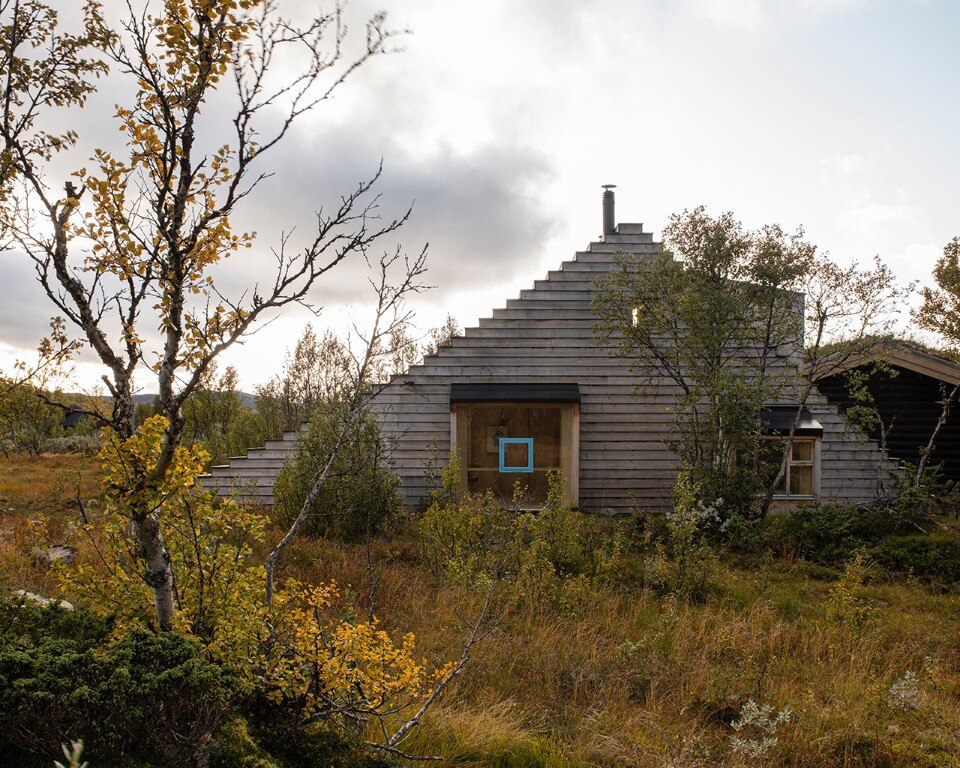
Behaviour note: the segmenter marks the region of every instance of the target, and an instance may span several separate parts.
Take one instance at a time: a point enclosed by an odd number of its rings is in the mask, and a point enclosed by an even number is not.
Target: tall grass
[[[407,746],[424,754],[441,754],[465,765],[739,765],[742,761],[730,748],[733,725],[748,700],[794,711],[789,723],[781,725],[765,764],[789,766],[960,766],[960,600],[911,582],[865,583],[861,597],[871,605],[875,620],[862,627],[832,618],[832,590],[839,575],[777,560],[748,566],[729,559],[721,567],[718,590],[702,605],[660,596],[644,590],[596,586],[584,604],[569,611],[534,605],[512,615],[477,649],[469,674]],[[375,544],[373,555],[382,568],[376,602],[386,625],[416,631],[419,646],[438,657],[454,657],[463,636],[456,614],[469,614],[478,600],[467,591],[442,585],[416,566],[414,541],[402,539]],[[319,540],[301,543],[290,571],[300,578],[331,579],[351,586],[361,608],[370,585],[363,548],[343,549]],[[905,712],[891,705],[889,688],[909,670],[919,676],[919,707]]]
[[[794,713],[776,732],[776,743],[758,764],[804,768],[835,766],[960,766],[960,599],[909,581],[867,581],[857,590],[874,618],[863,625],[838,620],[830,611],[839,574],[798,561],[747,561],[722,558],[714,591],[699,605],[633,587],[590,585],[582,599],[565,605],[526,605],[510,614],[476,649],[465,676],[402,747],[413,753],[445,756],[453,765],[510,768],[601,766],[738,766],[747,762],[730,747],[733,728],[748,701]],[[305,538],[294,545],[283,563],[283,573],[306,581],[335,580],[352,597],[359,615],[367,615],[373,576],[377,583],[373,604],[385,628],[416,632],[418,649],[434,662],[458,657],[466,632],[462,619],[478,612],[482,598],[467,588],[442,583],[419,565],[417,538],[408,532],[372,543],[373,575],[368,570],[366,548]],[[0,538],[0,577],[7,584],[50,589],[49,574],[28,557],[29,525],[21,514],[3,519],[14,534]],[[904,707],[890,691],[910,672],[917,676],[915,706]],[[70,512],[55,505],[42,513],[58,535],[67,535]]]

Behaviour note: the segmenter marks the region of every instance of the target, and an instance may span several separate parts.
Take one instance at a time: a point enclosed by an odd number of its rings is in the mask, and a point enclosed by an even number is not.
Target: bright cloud
[[[944,1],[871,3],[866,0],[687,0],[644,4],[629,0],[498,0],[470,5],[442,0],[356,0],[349,7],[352,31],[360,33],[364,15],[385,4],[396,25],[413,29],[403,54],[376,60],[356,74],[334,101],[313,114],[263,168],[275,173],[240,212],[244,227],[258,231],[258,248],[224,266],[221,278],[233,293],[264,279],[281,232],[294,230],[294,240],[308,236],[316,209],[335,202],[383,160],[383,214],[395,215],[413,203],[413,216],[398,241],[411,252],[430,242],[432,291],[417,302],[421,328],[437,324],[449,310],[468,325],[588,243],[600,233],[600,184],[616,182],[619,220],[643,222],[656,232],[670,213],[704,203],[711,211],[732,210],[750,227],[776,221],[791,229],[802,224],[820,247],[847,261],[881,254],[908,280],[927,277],[942,244],[957,233],[960,102],[950,98],[960,60],[952,30],[960,26],[960,4]],[[230,353],[247,388],[269,377],[306,322],[337,325],[347,305],[360,312],[367,300],[360,267],[345,264],[310,297],[325,310],[319,319],[291,312]],[[53,311],[21,256],[0,253],[0,340],[17,349],[32,349]],[[109,78],[92,107],[62,119],[80,132],[87,154],[70,158],[63,170],[85,163],[91,147],[116,142],[111,107],[124,96]],[[312,13],[314,2],[282,0],[281,5]],[[208,120],[225,119],[224,103],[209,104]],[[82,376],[96,382],[97,366],[84,364]]]

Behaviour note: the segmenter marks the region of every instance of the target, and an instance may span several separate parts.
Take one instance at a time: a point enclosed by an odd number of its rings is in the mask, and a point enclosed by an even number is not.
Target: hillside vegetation
[[[680,575],[635,542],[651,535],[633,521],[616,524],[564,512],[580,538],[577,551],[567,549],[567,573],[512,595],[493,631],[476,646],[464,674],[403,746],[406,753],[443,757],[453,766],[686,766],[731,765],[828,766],[957,766],[960,752],[960,603],[951,585],[892,574],[870,558],[855,558],[844,567],[830,568],[794,557],[702,553],[688,560],[691,570],[706,569],[702,592],[685,592],[665,582]],[[464,641],[464,621],[477,613],[484,597],[474,575],[433,569],[426,547],[432,534],[407,520],[395,535],[352,546],[319,538],[297,540],[290,551],[284,574],[311,583],[335,581],[359,615],[367,613],[372,595],[381,624],[396,636],[412,630],[420,653],[436,664],[458,656]],[[0,527],[0,577],[6,587],[57,595],[58,575],[39,562],[34,548],[53,542],[77,546],[80,561],[94,559],[89,541],[80,531],[74,478],[80,476],[87,514],[95,517],[101,506],[88,474],[90,459],[74,457],[5,460],[0,467],[0,493],[4,510]],[[659,546],[659,555],[673,563],[670,538]],[[264,761],[260,766],[304,764]]]

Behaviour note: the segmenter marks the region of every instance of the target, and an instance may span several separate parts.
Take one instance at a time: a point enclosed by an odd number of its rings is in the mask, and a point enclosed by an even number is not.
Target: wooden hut
[[[614,269],[616,252],[652,259],[661,247],[640,224],[612,224],[612,194],[604,221],[605,234],[487,317],[403,375],[395,377],[374,402],[407,506],[422,506],[432,481],[427,472],[431,463],[459,453],[463,488],[473,491],[492,491],[508,497],[518,478],[527,486],[529,503],[537,504],[545,497],[547,472],[557,469],[564,473],[568,502],[583,509],[616,513],[639,507],[662,511],[670,506],[677,472],[676,459],[668,447],[677,390],[667,382],[638,391],[639,374],[595,337],[592,303],[596,280]],[[884,454],[877,442],[845,422],[839,405],[816,393],[809,401],[777,502],[782,505],[824,499],[859,503],[875,498],[887,472],[896,471],[897,461]],[[294,432],[215,469],[205,483],[245,498],[271,503],[274,474],[297,441]],[[789,403],[772,404],[764,416],[771,436],[780,432]]]
[[[916,464],[923,449],[933,440],[929,464],[940,466],[942,478],[960,482],[960,405],[957,388],[960,383],[960,364],[905,341],[885,340],[879,342],[867,353],[849,361],[843,369],[817,381],[820,391],[844,412],[858,404],[874,411],[876,416],[867,426],[870,438],[884,445],[889,455],[898,461]],[[850,371],[859,371],[862,375],[861,395],[854,396]]]

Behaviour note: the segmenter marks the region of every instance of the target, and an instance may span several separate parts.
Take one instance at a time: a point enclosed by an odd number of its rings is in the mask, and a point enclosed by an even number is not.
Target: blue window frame
[[[499,437],[499,473],[533,473],[534,469],[534,442],[533,438],[517,438]],[[527,448],[527,461],[526,465],[520,466],[508,466],[505,462],[505,447],[508,445],[525,445]]]

